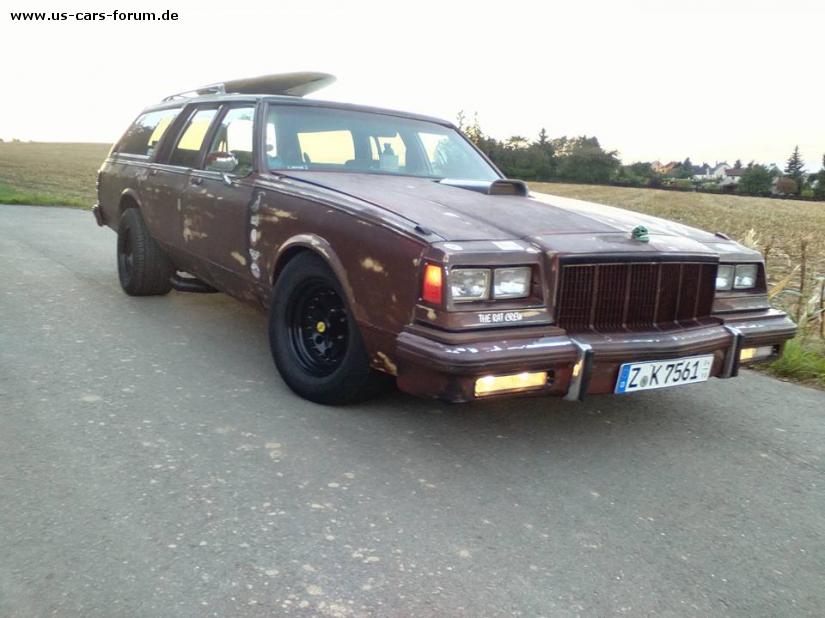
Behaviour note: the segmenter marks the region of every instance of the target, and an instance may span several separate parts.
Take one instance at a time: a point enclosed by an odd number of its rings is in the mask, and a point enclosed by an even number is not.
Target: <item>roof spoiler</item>
[[[196,89],[170,95],[164,98],[164,102],[180,98],[184,98],[210,94],[253,94],[278,95],[302,97],[327,86],[336,81],[335,76],[326,73],[316,72],[292,72],[231,80],[209,85]]]
[[[525,197],[529,195],[529,190],[525,182],[520,180],[504,179],[500,179],[493,181],[480,181],[444,178],[438,181],[441,184],[462,188],[490,195],[512,195]]]

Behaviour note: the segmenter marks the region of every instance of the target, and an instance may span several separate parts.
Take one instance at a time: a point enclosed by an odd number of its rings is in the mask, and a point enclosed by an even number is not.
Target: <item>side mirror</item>
[[[231,153],[218,151],[209,153],[206,158],[205,170],[218,172],[225,174],[234,172],[238,166],[238,159]]]

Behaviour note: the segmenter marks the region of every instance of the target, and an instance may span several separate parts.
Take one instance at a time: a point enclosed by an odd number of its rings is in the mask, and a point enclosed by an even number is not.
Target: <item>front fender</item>
[[[291,237],[279,247],[268,269],[268,276],[273,288],[278,276],[286,264],[299,252],[307,250],[319,255],[327,264],[333,272],[341,285],[346,297],[346,301],[356,320],[363,322],[367,317],[363,307],[358,303],[346,270],[341,260],[327,240],[319,235],[310,233],[302,233]]]

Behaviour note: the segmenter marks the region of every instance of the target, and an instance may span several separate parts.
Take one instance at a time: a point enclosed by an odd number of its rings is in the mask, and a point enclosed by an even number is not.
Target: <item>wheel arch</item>
[[[126,188],[121,193],[118,204],[118,217],[122,216],[125,211],[129,208],[136,208],[141,211],[141,205],[140,200],[136,191],[130,188]]]
[[[279,247],[275,257],[269,278],[269,283],[273,288],[285,266],[299,255],[306,252],[315,254],[323,260],[336,276],[345,294],[347,303],[357,321],[363,323],[366,317],[364,312],[356,299],[345,267],[330,243],[322,237],[315,234],[300,234],[290,238]]]

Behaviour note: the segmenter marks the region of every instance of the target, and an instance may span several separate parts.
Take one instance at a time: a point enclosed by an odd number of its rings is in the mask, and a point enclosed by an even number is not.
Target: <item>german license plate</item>
[[[622,364],[620,370],[614,393],[623,393],[654,389],[706,381],[709,377],[714,359],[713,355],[707,355],[685,358]]]

